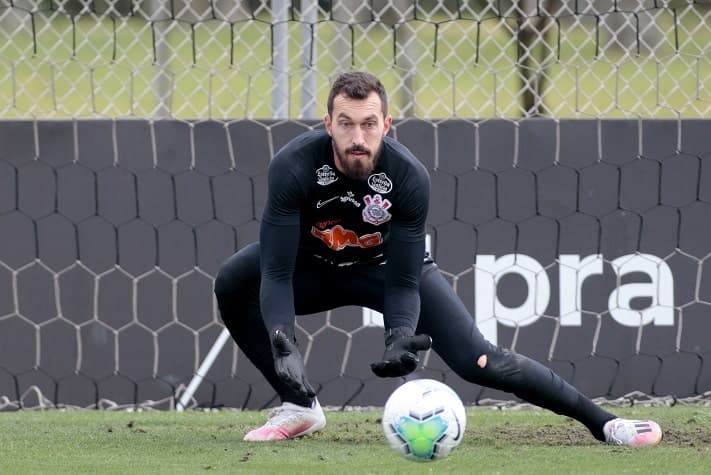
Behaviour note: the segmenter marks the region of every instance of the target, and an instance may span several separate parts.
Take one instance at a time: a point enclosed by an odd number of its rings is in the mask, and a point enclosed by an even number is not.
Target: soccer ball
[[[426,379],[408,381],[396,389],[390,396],[385,405],[382,420],[383,429],[388,442],[394,450],[409,459],[419,461],[430,461],[446,457],[461,442],[466,426],[466,414],[460,398],[450,387],[438,381]]]

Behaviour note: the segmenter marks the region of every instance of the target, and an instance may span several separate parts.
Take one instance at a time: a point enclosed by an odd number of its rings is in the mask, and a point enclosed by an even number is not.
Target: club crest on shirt
[[[387,210],[392,206],[390,201],[382,198],[380,194],[376,194],[373,196],[369,195],[365,195],[363,199],[366,205],[362,212],[363,220],[374,225],[380,225],[390,220],[392,216]]]
[[[392,189],[393,185],[389,177],[383,172],[379,173],[373,174],[368,177],[368,184],[371,189],[378,193],[385,194],[389,193]]]
[[[336,175],[334,170],[328,165],[324,165],[316,170],[317,180],[317,184],[324,186],[330,185],[338,179]]]

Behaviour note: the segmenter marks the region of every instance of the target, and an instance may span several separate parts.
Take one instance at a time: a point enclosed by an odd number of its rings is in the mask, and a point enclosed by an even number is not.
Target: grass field
[[[408,461],[392,452],[386,445],[379,422],[380,412],[327,412],[328,425],[323,432],[303,439],[276,443],[248,443],[241,440],[247,429],[261,424],[266,416],[265,412],[137,412],[81,411],[16,412],[0,414],[0,474],[65,473],[134,474],[258,473],[277,474],[418,474],[422,473],[531,474],[612,474],[635,473],[671,474],[701,474],[711,472],[711,409],[700,406],[666,408],[627,408],[616,410],[620,415],[636,418],[651,417],[659,421],[666,433],[662,444],[654,448],[634,449],[607,446],[596,441],[577,422],[540,410],[471,410],[468,414],[468,426],[461,446],[448,459],[422,464]]]

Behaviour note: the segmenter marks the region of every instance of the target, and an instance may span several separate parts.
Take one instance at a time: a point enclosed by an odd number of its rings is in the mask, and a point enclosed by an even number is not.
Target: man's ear
[[[330,116],[327,112],[324,116],[324,125],[329,135],[330,137],[332,133],[332,124]]]
[[[385,118],[384,123],[384,135],[387,135],[392,125],[392,120],[393,120],[391,115],[389,115]]]

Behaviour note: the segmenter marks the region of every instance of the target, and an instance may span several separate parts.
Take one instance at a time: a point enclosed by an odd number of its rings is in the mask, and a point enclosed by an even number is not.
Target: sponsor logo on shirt
[[[359,208],[361,205],[361,203],[355,199],[355,196],[353,192],[349,191],[348,191],[345,196],[340,196],[340,201],[343,203],[349,202],[355,206]]]
[[[392,216],[387,210],[392,206],[390,201],[382,198],[379,194],[373,196],[369,195],[365,195],[363,199],[366,205],[362,212],[363,220],[374,225],[380,225],[390,220]]]
[[[334,170],[328,165],[324,165],[316,170],[317,180],[317,184],[324,186],[330,185],[338,179],[336,175]]]
[[[379,232],[358,236],[353,230],[346,229],[339,225],[337,225],[329,229],[320,230],[315,227],[311,227],[311,234],[322,241],[331,249],[336,251],[340,251],[347,247],[353,247],[368,248],[377,246],[383,243],[381,232]]]
[[[320,199],[316,204],[316,208],[319,209],[329,203],[337,199],[340,199],[340,202],[344,203],[349,202],[355,206],[359,208],[361,205],[361,203],[355,199],[355,194],[349,190],[346,195],[336,196],[330,198],[322,201]]]
[[[315,223],[315,226],[320,229],[324,229],[330,226],[332,226],[339,223],[341,219],[326,219],[328,220],[319,221]]]
[[[388,176],[383,172],[379,173],[370,175],[368,179],[368,184],[375,192],[383,194],[387,194],[391,191],[393,186],[392,182]]]
[[[339,196],[335,196],[333,197],[323,201],[319,200],[316,205],[316,208],[319,209],[325,205],[340,197]]]

